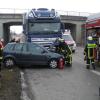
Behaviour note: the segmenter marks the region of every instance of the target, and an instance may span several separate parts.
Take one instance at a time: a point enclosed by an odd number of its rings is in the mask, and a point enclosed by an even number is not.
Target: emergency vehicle
[[[76,48],[76,43],[73,38],[71,34],[70,30],[65,30],[64,34],[62,34],[62,38],[64,39],[66,43],[70,48],[72,51],[73,52],[75,52]]]
[[[99,62],[100,62],[100,13],[95,14],[91,15],[90,15],[87,19],[85,27],[86,27],[86,39],[88,36],[92,36],[94,40],[97,45],[97,47],[95,51],[94,52],[94,56],[96,61]]]

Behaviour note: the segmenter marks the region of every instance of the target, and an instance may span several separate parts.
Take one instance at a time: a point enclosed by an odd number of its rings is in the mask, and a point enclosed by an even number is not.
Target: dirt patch
[[[19,68],[7,69],[3,68],[1,72],[1,76],[2,74],[0,81],[1,86],[0,87],[0,100],[22,100],[20,99],[21,95],[21,86],[20,77],[20,73]]]

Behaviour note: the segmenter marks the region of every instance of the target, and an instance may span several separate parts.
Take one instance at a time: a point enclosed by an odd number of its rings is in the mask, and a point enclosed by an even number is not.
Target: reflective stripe
[[[3,48],[0,48],[0,50],[3,50]]]
[[[89,65],[91,64],[87,64],[85,65]]]
[[[93,48],[93,58],[95,58],[95,50]]]
[[[3,57],[0,57],[1,60]]]
[[[70,61],[69,61],[71,65],[72,61],[72,54],[70,54],[69,57],[70,57]]]
[[[87,44],[87,48],[96,48],[96,44]]]
[[[93,64],[94,64],[94,62],[90,62]]]
[[[94,58],[92,57],[94,56],[90,57],[90,49],[88,47],[88,57],[89,59]]]
[[[90,59],[94,58],[95,52],[94,53],[94,48],[96,48],[96,44],[87,44],[88,51],[88,55],[89,59]],[[93,48],[93,56],[90,57],[90,51],[91,53],[90,48]]]

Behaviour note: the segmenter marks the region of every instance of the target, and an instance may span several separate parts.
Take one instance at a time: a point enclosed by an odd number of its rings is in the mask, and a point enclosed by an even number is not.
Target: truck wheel
[[[55,59],[53,59],[49,61],[49,67],[53,69],[56,68],[57,68],[58,64],[57,60]]]
[[[14,60],[11,58],[7,58],[6,60],[5,58],[4,65],[6,68],[12,68],[15,64]]]

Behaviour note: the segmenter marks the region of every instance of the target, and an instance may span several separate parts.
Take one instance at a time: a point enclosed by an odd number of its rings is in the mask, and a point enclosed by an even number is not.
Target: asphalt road
[[[73,63],[72,67],[66,67],[62,70],[57,69],[41,68],[32,68],[28,69],[28,68],[24,70],[24,73],[26,81],[28,86],[29,92],[28,91],[29,96],[31,93],[30,100],[100,100],[99,92],[100,80],[100,75],[93,72],[92,69],[92,68],[89,70],[85,68],[85,63],[83,59],[83,48],[79,47],[78,47],[75,53],[74,55],[73,53]]]

